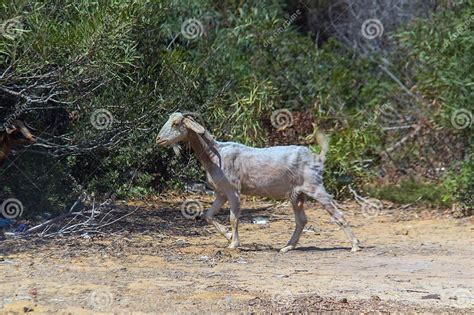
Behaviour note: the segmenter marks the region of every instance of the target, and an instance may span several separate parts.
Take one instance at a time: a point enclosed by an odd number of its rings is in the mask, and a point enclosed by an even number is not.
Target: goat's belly
[[[266,188],[259,187],[258,189],[256,188],[245,188],[241,189],[241,193],[245,195],[253,196],[266,197],[270,197],[280,199],[284,199],[289,198],[293,190],[284,190],[280,188],[274,188],[270,187]]]
[[[257,176],[253,178],[247,178],[240,183],[240,192],[245,195],[268,197],[279,198],[286,198],[290,196],[295,186],[294,179],[290,178],[283,177],[275,178],[270,178],[262,176]]]

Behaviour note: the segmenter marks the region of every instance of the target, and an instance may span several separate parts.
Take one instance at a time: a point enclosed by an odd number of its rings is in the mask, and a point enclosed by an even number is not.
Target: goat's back
[[[278,146],[266,148],[255,148],[232,142],[219,142],[218,148],[222,161],[222,168],[227,178],[238,188],[241,193],[249,195],[277,197],[286,197],[294,191],[298,187],[304,184],[310,178],[314,177],[316,173],[321,173],[323,168],[323,164],[319,156],[311,152],[309,148],[302,146]]]

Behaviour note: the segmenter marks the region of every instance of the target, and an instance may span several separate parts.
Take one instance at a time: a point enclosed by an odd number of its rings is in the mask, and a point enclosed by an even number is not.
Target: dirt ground
[[[10,239],[0,242],[0,308],[3,312],[66,313],[197,313],[324,312],[329,311],[360,312],[423,312],[474,313],[474,259],[473,235],[474,227],[472,218],[455,219],[437,211],[408,207],[404,209],[387,206],[376,216],[368,218],[362,215],[360,205],[345,202],[341,207],[364,246],[363,251],[352,253],[344,234],[317,204],[309,202],[306,206],[309,223],[296,250],[281,255],[277,250],[286,244],[294,228],[293,213],[288,203],[272,204],[266,201],[245,201],[240,230],[242,249],[227,250],[227,241],[201,220],[185,219],[179,209],[183,199],[173,202],[159,199],[144,203],[122,205],[123,211],[130,211],[132,206],[140,206],[139,211],[114,225],[107,233],[91,235],[73,235],[46,239],[33,236],[27,239]],[[195,195],[187,198],[199,199],[207,206],[212,198]],[[228,222],[228,208],[217,217],[222,222]],[[257,217],[269,218],[268,224],[253,224]]]

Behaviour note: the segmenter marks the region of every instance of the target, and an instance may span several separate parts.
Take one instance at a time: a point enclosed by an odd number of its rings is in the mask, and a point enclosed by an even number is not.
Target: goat
[[[32,144],[36,143],[36,139],[31,133],[24,123],[16,119],[10,126],[6,126],[5,130],[0,132],[0,166],[4,163],[13,146],[20,144]]]
[[[271,197],[278,199],[290,198],[295,217],[296,227],[288,243],[279,252],[286,252],[295,248],[307,221],[303,206],[307,196],[312,197],[322,204],[334,220],[344,231],[351,243],[353,252],[360,250],[359,246],[360,242],[355,236],[342,214],[334,205],[331,195],[326,192],[322,180],[323,164],[328,148],[328,142],[325,137],[316,137],[322,149],[319,155],[311,152],[306,146],[278,146],[266,148],[256,148],[233,142],[218,142],[207,132],[205,128],[194,120],[191,115],[174,112],[162,127],[156,139],[156,144],[162,146],[172,146],[175,150],[178,142],[187,141],[205,170],[209,184],[214,188],[216,196],[215,200],[204,216],[207,223],[212,225],[231,242],[228,248],[236,248],[240,246],[238,230],[240,211],[240,194],[256,196]],[[231,233],[227,231],[225,227],[213,218],[227,200],[230,205],[230,215]]]

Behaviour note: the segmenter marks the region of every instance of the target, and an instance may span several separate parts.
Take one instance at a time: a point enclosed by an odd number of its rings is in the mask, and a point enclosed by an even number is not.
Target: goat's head
[[[199,134],[205,134],[205,128],[198,123],[193,119],[191,114],[185,114],[176,112],[171,114],[167,122],[163,126],[160,131],[156,139],[156,144],[163,146],[170,145],[174,145],[178,143],[187,139],[190,130]]]
[[[18,120],[15,120],[11,125],[7,126],[6,127],[6,133],[12,144],[32,144],[36,143],[36,139],[30,131],[25,125],[24,123]]]

